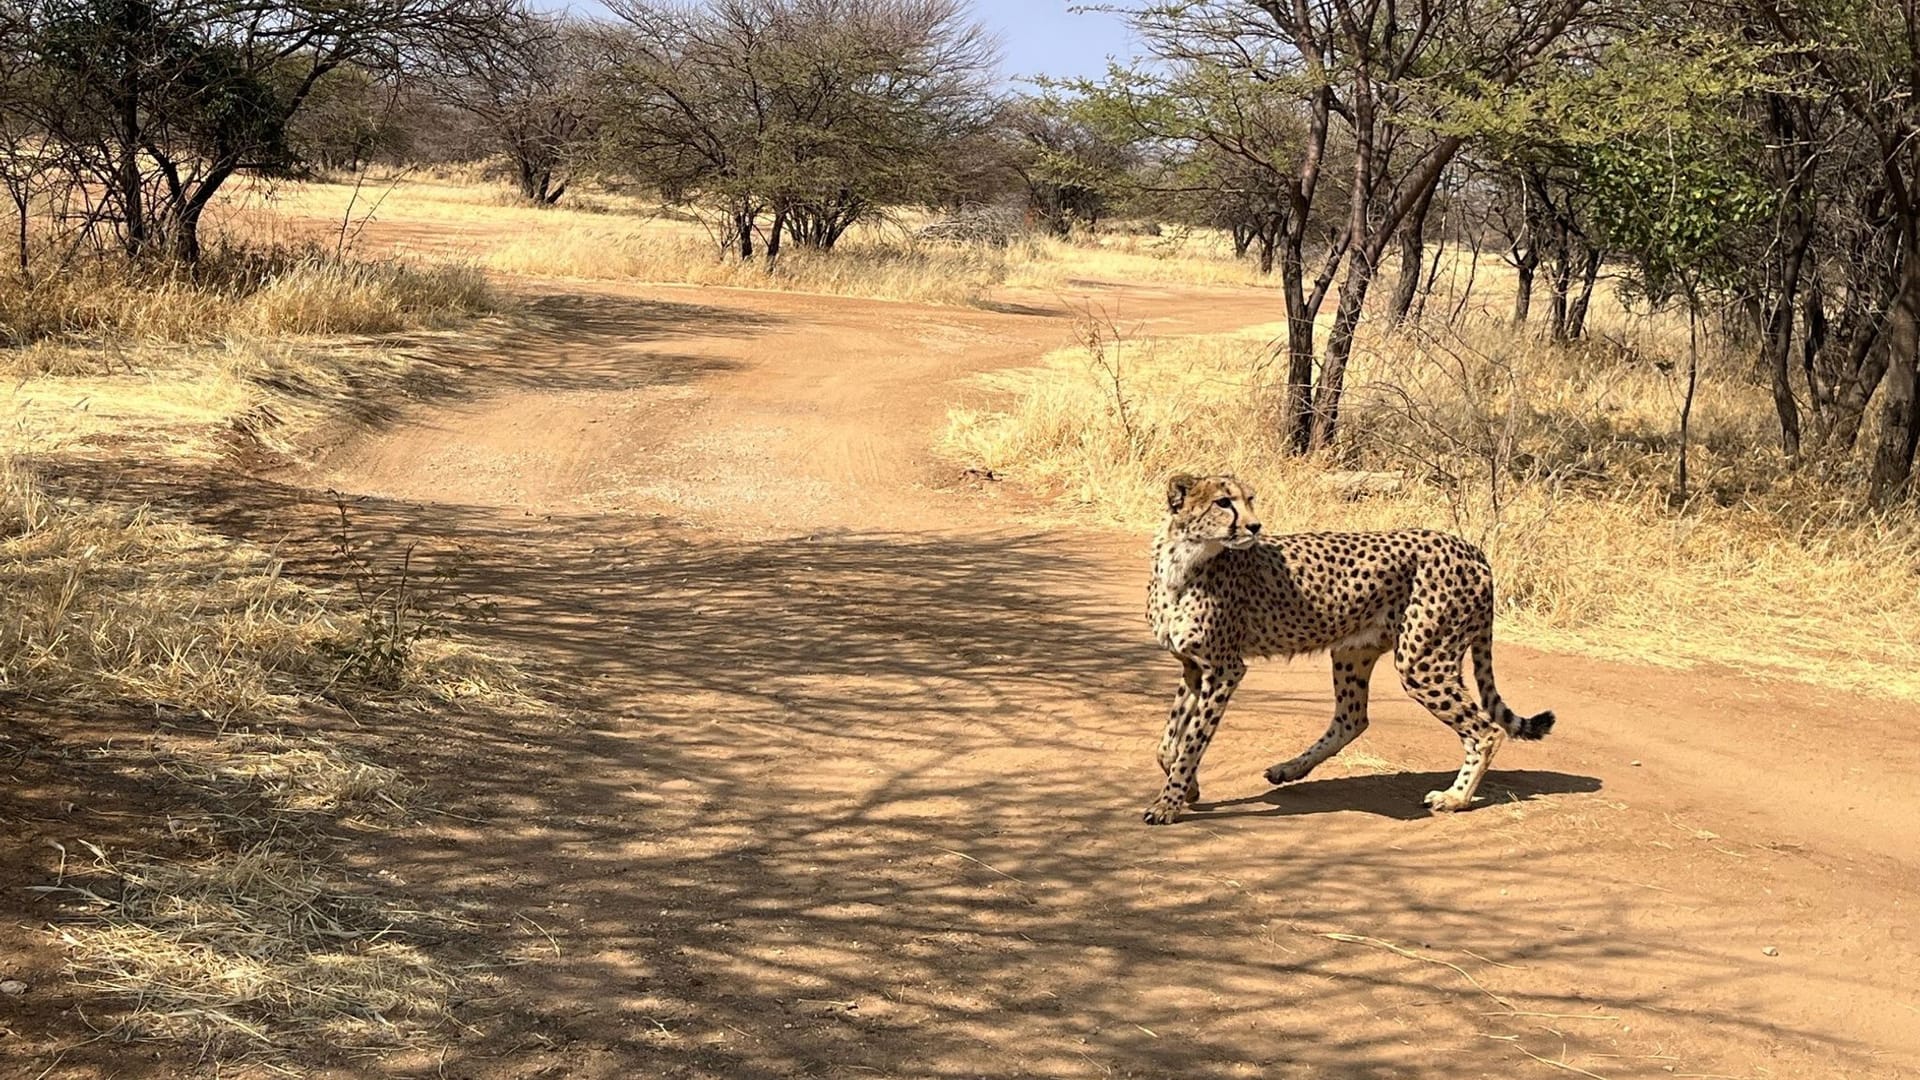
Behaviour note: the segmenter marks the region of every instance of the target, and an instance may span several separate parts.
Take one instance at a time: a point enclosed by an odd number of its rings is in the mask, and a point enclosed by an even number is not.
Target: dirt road
[[[1521,711],[1557,710],[1552,739],[1505,748],[1474,812],[1434,818],[1419,803],[1458,766],[1458,741],[1381,679],[1372,731],[1310,782],[1270,791],[1259,772],[1317,736],[1330,706],[1323,660],[1259,666],[1239,695],[1202,773],[1209,802],[1169,829],[1138,822],[1160,779],[1151,757],[1174,672],[1143,630],[1144,537],[1024,525],[1011,496],[967,484],[928,456],[929,438],[970,372],[1026,363],[1073,334],[1054,297],[1014,297],[1000,313],[721,290],[544,285],[530,303],[538,325],[498,354],[457,356],[464,393],[339,446],[314,474],[262,492],[231,520],[262,534],[323,529],[325,487],[363,495],[357,521],[466,555],[463,585],[501,601],[490,630],[564,688],[572,720],[551,730],[502,732],[454,715],[400,736],[445,818],[382,842],[378,862],[408,889],[514,919],[462,947],[516,957],[463,1012],[452,1050],[337,1069],[482,1077],[1053,1077],[1908,1076],[1920,1071],[1920,740],[1901,708],[1803,689],[1502,650],[1502,691]],[[1151,333],[1273,322],[1273,298],[1241,291],[1092,289],[1087,296]]]

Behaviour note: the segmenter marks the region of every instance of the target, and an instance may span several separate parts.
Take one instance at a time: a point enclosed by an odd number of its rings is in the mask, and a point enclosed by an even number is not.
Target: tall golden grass
[[[0,458],[0,589],[10,600],[0,611],[0,687],[40,700],[95,703],[142,702],[198,713],[223,723],[289,714],[303,700],[325,694],[373,692],[352,683],[347,662],[360,631],[353,605],[283,579],[278,561],[265,551],[144,508],[125,509],[50,499],[20,466]],[[510,666],[443,639],[423,636],[405,680],[408,693],[440,701],[509,693],[520,677]]]
[[[1920,700],[1920,526],[1910,516],[1872,517],[1811,476],[1787,471],[1775,451],[1769,399],[1728,355],[1711,364],[1694,420],[1696,499],[1682,510],[1669,506],[1680,390],[1674,367],[1656,351],[1672,332],[1616,346],[1565,349],[1481,320],[1463,333],[1368,331],[1350,377],[1343,459],[1304,459],[1286,453],[1275,408],[1282,391],[1284,327],[1268,326],[1226,335],[1117,342],[1094,334],[1088,346],[1052,354],[1038,368],[987,375],[997,408],[953,411],[940,443],[947,454],[1030,486],[1070,512],[1146,531],[1157,525],[1165,476],[1178,471],[1234,471],[1263,491],[1269,528],[1298,531],[1433,527],[1464,533],[1487,546],[1500,582],[1503,630],[1542,647],[1687,667],[1701,663]]]
[[[26,277],[17,270],[0,273],[0,346],[21,347],[44,341],[97,344],[106,341],[201,343],[227,338],[273,338],[293,336],[373,334],[447,324],[495,309],[496,297],[476,268],[451,262],[419,267],[395,261],[367,262],[334,258],[320,249],[255,251],[227,248],[213,252],[196,268],[132,264],[116,258],[85,258],[61,264],[46,259]]]

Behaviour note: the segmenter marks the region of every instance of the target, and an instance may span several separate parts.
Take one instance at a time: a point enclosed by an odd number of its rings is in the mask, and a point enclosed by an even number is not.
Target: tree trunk
[[[1811,235],[1811,224],[1799,219],[1788,246],[1781,254],[1777,287],[1770,310],[1765,313],[1762,362],[1769,374],[1773,399],[1780,425],[1783,451],[1789,459],[1797,459],[1801,451],[1801,432],[1797,403],[1792,392],[1790,360],[1794,326],[1794,316],[1800,280]]]
[[[115,180],[125,224],[124,246],[129,257],[136,257],[147,252],[150,239],[139,158],[142,138],[140,103],[142,93],[141,74],[148,65],[137,44],[154,40],[152,6],[143,0],[129,0],[120,9],[120,55],[114,58],[121,74],[115,96],[119,159],[116,164]]]
[[[1550,312],[1550,338],[1555,341],[1565,341],[1568,337],[1568,321],[1572,271],[1572,253],[1570,249],[1570,238],[1563,228],[1557,231],[1552,258],[1549,268]]]
[[[1288,377],[1286,399],[1287,442],[1297,453],[1308,448],[1311,426],[1314,363],[1315,312],[1306,295],[1304,258],[1299,235],[1289,232],[1281,258],[1283,292],[1288,318]]]
[[[739,256],[742,261],[750,260],[754,254],[753,230],[757,215],[749,206],[736,211],[733,216]]]
[[[1307,443],[1308,453],[1328,448],[1336,433],[1346,365],[1379,250],[1369,247],[1369,220],[1374,198],[1375,104],[1366,67],[1355,68],[1350,99],[1353,137],[1353,174],[1349,195],[1347,235],[1354,248],[1340,292],[1327,350],[1313,393]]]
[[[1407,318],[1419,289],[1424,251],[1424,225],[1438,185],[1433,185],[1418,201],[1399,232],[1400,248],[1400,262],[1395,290],[1388,316],[1390,325],[1398,325]]]
[[[203,253],[198,233],[203,203],[190,203],[175,211],[166,229],[168,255],[177,261],[188,264],[198,263]]]
[[[1687,369],[1687,380],[1680,421],[1680,434],[1676,483],[1675,503],[1684,506],[1689,498],[1689,470],[1690,423],[1697,387],[1698,351],[1698,302],[1690,283],[1688,289],[1689,347]]]
[[[1344,388],[1344,373],[1351,355],[1355,335],[1375,270],[1369,252],[1356,252],[1341,290],[1334,323],[1330,331],[1327,352],[1314,395],[1312,424],[1308,444],[1309,451],[1319,451],[1331,446],[1337,434],[1340,410]]]
[[[788,223],[786,207],[780,206],[775,209],[766,248],[765,257],[766,266],[769,270],[773,269],[779,257],[782,234]]]
[[[30,193],[27,180],[21,179],[17,184],[9,184],[9,192],[17,213],[17,260],[22,284],[30,289],[33,284],[30,241]]]
[[[1899,288],[1889,312],[1886,335],[1887,367],[1880,399],[1879,430],[1869,482],[1869,495],[1877,505],[1889,505],[1907,493],[1920,432],[1920,339],[1920,253],[1910,250],[1904,252]]]
[[[1515,263],[1518,279],[1513,312],[1513,322],[1517,325],[1526,323],[1529,317],[1534,288],[1535,274],[1540,258],[1537,248],[1530,248],[1525,255],[1518,258]]]
[[[1584,337],[1585,322],[1590,310],[1591,298],[1596,285],[1598,273],[1603,260],[1603,252],[1595,248],[1587,247],[1583,244],[1585,248],[1578,292],[1573,297],[1568,307],[1564,330],[1564,340],[1576,340]]]
[[[1840,451],[1851,451],[1857,443],[1867,410],[1888,369],[1888,346],[1883,333],[1864,334],[1849,346],[1849,366],[1852,373],[1844,382],[1835,396],[1834,415],[1828,442]]]
[[[1827,348],[1829,325],[1825,313],[1822,283],[1816,271],[1811,274],[1807,288],[1803,290],[1802,315],[1801,367],[1809,396],[1809,404],[1813,417],[1816,444],[1823,443],[1832,419],[1833,386],[1830,378],[1819,370],[1818,358]]]

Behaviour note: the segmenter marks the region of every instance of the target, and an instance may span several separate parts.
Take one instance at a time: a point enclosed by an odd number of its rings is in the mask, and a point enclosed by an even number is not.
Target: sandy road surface
[[[1502,690],[1516,708],[1560,713],[1550,740],[1505,748],[1474,812],[1433,818],[1418,803],[1458,765],[1458,741],[1381,679],[1372,731],[1311,781],[1270,791],[1258,774],[1318,735],[1330,704],[1321,660],[1256,667],[1202,770],[1209,802],[1172,828],[1147,829],[1137,816],[1160,782],[1151,758],[1173,672],[1142,627],[1143,537],[1024,526],[1004,495],[968,487],[927,456],[929,437],[968,373],[1027,362],[1073,333],[1047,296],[1004,313],[733,291],[553,284],[535,288],[536,328],[495,354],[459,356],[468,392],[339,446],[313,474],[231,495],[222,520],[262,536],[323,529],[325,487],[360,495],[358,521],[466,555],[463,584],[502,602],[494,633],[565,684],[574,722],[551,730],[495,731],[458,716],[424,720],[407,745],[446,818],[383,841],[378,861],[409,888],[535,923],[467,946],[516,956],[445,1053],[338,1064],[336,1071],[491,1077],[1061,1077],[1900,1076],[1920,1074],[1920,739],[1902,708],[1809,690],[1501,650]],[[1239,291],[1098,290],[1097,300],[1148,331],[1225,329],[1272,320],[1272,298]]]

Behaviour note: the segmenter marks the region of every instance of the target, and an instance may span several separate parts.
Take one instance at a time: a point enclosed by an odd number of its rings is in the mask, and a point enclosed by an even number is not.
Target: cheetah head
[[[1199,477],[1182,474],[1170,479],[1167,495],[1170,517],[1167,530],[1169,536],[1205,546],[1217,544],[1230,550],[1243,550],[1255,545],[1261,526],[1254,508],[1255,493],[1250,486],[1230,475]]]

